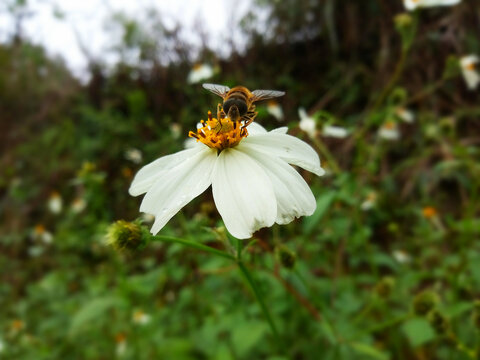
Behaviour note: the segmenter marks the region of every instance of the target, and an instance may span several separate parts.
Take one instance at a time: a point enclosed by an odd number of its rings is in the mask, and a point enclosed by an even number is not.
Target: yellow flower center
[[[243,126],[241,119],[234,121],[227,117],[220,104],[218,104],[217,118],[213,118],[210,110],[208,113],[208,121],[201,120],[202,127],[198,128],[197,132],[189,131],[189,137],[197,138],[197,140],[210,147],[221,151],[223,149],[236,146],[242,139],[248,136],[248,132],[244,124]]]

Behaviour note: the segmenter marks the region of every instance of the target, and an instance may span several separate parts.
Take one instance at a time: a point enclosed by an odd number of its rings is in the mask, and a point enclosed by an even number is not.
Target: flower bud
[[[292,251],[287,247],[283,245],[281,245],[276,247],[275,252],[276,256],[278,260],[282,265],[284,267],[288,269],[293,269],[295,265],[296,260],[296,256],[294,252]]]
[[[438,335],[439,334],[445,334],[449,328],[450,325],[448,319],[441,312],[436,309],[430,311],[427,317],[427,319],[432,327],[434,328]]]
[[[390,295],[395,286],[395,280],[393,277],[389,276],[385,276],[377,283],[375,287],[375,291],[379,297],[384,298],[388,298]]]
[[[439,303],[439,299],[437,294],[431,291],[424,291],[417,295],[416,296],[413,301],[413,310],[416,315],[423,316],[427,315],[431,311],[436,308],[437,304]]]
[[[119,220],[112,224],[111,224],[107,232],[107,242],[118,250],[140,250],[144,248],[150,240],[151,236],[147,229],[143,227],[137,222],[128,222],[123,220]]]

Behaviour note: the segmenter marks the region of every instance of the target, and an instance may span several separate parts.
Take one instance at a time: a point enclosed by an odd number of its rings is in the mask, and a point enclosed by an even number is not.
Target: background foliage
[[[160,14],[152,15],[149,22],[139,23],[119,13],[111,24],[122,29],[121,39],[112,39],[112,49],[123,60],[109,69],[98,59],[90,59],[90,80],[84,85],[74,78],[61,60],[49,58],[43,49],[18,34],[0,45],[0,307],[0,359],[110,359],[116,357],[135,359],[466,359],[479,357],[480,295],[480,223],[479,174],[480,112],[478,91],[467,91],[456,60],[467,53],[480,54],[480,14],[476,0],[465,0],[458,6],[423,10],[410,16],[418,28],[412,44],[404,30],[396,30],[394,17],[404,11],[401,1],[259,0],[249,14],[238,21],[248,42],[244,50],[236,47],[233,41],[224,42],[232,55],[218,58],[213,50],[181,39],[178,30],[164,28]],[[319,178],[303,173],[318,200],[316,214],[289,224],[259,231],[245,253],[280,332],[281,342],[275,340],[252,293],[230,261],[174,244],[153,243],[135,253],[117,252],[104,244],[106,228],[113,220],[138,218],[139,199],[129,197],[127,190],[134,174],[143,164],[181,149],[187,133],[219,100],[195,84],[187,84],[187,76],[195,62],[214,64],[219,71],[208,81],[222,84],[287,90],[280,102],[287,120],[279,124],[262,105],[257,121],[270,129],[287,123],[290,133],[312,142],[330,174]],[[221,221],[208,190],[174,217],[161,232],[221,248]],[[298,128],[297,110],[301,105],[316,117],[318,128],[331,121],[352,131],[345,140],[320,136],[312,140]],[[388,119],[400,123],[399,141],[380,141],[376,130]],[[414,124],[399,122],[394,110],[405,105],[417,115]],[[293,270],[281,265],[286,247],[297,255]],[[126,151],[139,148],[144,156],[140,163],[129,161]],[[49,201],[61,198],[63,207],[57,214],[49,211]],[[374,203],[369,211],[361,209],[368,198]],[[259,13],[268,13],[268,21],[260,21]],[[11,3],[28,9],[28,2]],[[10,16],[19,15],[14,5]],[[132,62],[131,53],[140,55]]]

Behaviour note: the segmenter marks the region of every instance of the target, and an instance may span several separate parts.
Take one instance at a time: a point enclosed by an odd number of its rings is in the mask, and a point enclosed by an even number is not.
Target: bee
[[[283,96],[286,92],[273,90],[257,90],[251,91],[242,86],[237,86],[231,89],[229,87],[221,85],[205,83],[202,87],[223,98],[223,118],[226,116],[234,122],[239,121],[244,121],[242,128],[246,128],[249,124],[253,122],[259,112],[255,112],[255,103],[262,100]]]

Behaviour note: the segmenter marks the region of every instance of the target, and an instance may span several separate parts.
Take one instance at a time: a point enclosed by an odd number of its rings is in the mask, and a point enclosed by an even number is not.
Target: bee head
[[[236,107],[238,112],[240,116],[244,115],[247,111],[248,110],[246,102],[241,99],[235,98],[230,98],[225,101],[223,105],[223,108],[226,114],[229,114],[230,109],[234,106]]]

